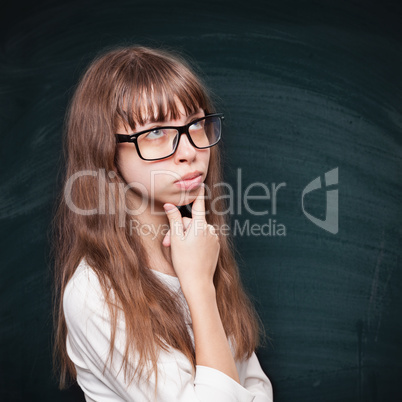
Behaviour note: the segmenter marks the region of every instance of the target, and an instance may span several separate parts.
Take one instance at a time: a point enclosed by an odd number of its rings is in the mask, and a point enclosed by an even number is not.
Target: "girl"
[[[54,220],[55,284],[55,354],[60,368],[60,387],[64,388],[70,379],[76,379],[87,401],[178,401],[187,402],[272,401],[271,383],[262,370],[254,351],[259,343],[260,321],[241,284],[229,237],[218,229],[225,227],[223,186],[213,185],[222,181],[219,148],[223,115],[215,112],[205,87],[183,59],[170,52],[142,47],[127,47],[113,50],[97,58],[83,76],[73,96],[66,122],[67,131],[65,147],[66,171],[65,183]]]

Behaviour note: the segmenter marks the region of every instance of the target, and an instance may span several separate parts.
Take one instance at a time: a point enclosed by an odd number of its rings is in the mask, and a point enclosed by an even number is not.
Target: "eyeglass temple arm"
[[[120,134],[115,134],[115,136],[117,140],[118,143],[130,142],[134,142],[136,140],[135,136],[133,139],[130,135]]]

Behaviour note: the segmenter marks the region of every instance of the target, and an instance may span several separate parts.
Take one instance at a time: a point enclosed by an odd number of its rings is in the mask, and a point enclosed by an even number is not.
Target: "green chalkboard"
[[[82,1],[40,1],[2,5],[1,19],[0,88],[1,165],[0,176],[1,262],[0,401],[80,401],[83,396],[77,387],[61,392],[51,371],[51,292],[48,233],[54,202],[60,187],[61,133],[66,107],[78,78],[89,61],[101,50],[113,45],[132,44],[173,47],[198,64],[201,73],[214,94],[220,111],[225,113],[224,149],[226,181],[243,193],[249,185],[249,201],[236,197],[230,216],[242,278],[260,314],[271,342],[257,352],[260,362],[272,382],[276,402],[402,401],[402,271],[401,262],[402,174],[402,6],[396,2],[354,1],[207,1],[191,3],[187,1]]]

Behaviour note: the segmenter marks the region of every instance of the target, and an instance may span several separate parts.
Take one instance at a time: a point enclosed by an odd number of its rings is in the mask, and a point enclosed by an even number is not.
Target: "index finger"
[[[204,198],[205,190],[204,185],[203,183],[198,194],[192,206],[192,217],[194,221],[202,222],[202,223],[206,222],[205,217],[205,196]]]
[[[183,236],[183,224],[182,217],[180,212],[176,206],[172,204],[167,203],[163,205],[165,212],[168,218],[170,227],[171,236],[175,236],[177,235],[181,237]]]

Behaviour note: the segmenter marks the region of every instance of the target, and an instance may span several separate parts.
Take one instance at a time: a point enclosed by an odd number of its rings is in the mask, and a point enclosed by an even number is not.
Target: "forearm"
[[[192,291],[190,296],[186,297],[189,307],[192,320],[195,344],[196,364],[213,368],[218,370],[226,374],[239,383],[239,377],[235,363],[224,329],[219,313],[216,298],[216,292],[213,284],[197,292]]]

